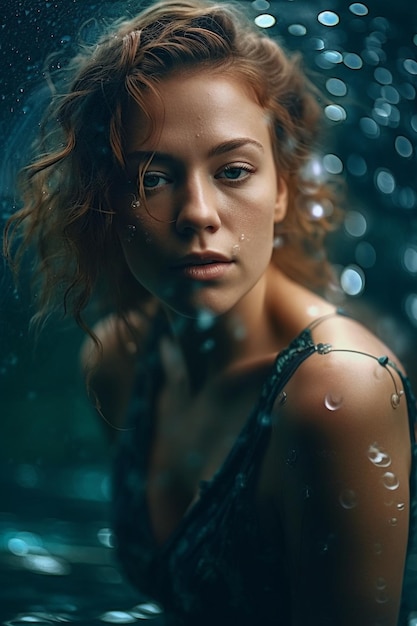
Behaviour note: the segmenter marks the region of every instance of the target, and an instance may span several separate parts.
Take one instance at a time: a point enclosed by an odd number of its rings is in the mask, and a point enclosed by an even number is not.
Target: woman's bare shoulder
[[[343,437],[366,434],[385,432],[385,437],[400,433],[400,438],[408,442],[407,404],[402,379],[398,372],[402,367],[396,356],[383,341],[358,322],[345,316],[333,316],[313,326],[312,334],[316,347],[316,352],[301,365],[288,384],[288,401],[292,396],[293,402],[288,404],[293,419],[311,425],[325,436]]]

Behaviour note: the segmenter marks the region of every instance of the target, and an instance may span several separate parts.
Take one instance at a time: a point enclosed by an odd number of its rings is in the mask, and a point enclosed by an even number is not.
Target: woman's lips
[[[195,263],[191,262],[187,264],[175,267],[176,272],[187,278],[202,281],[208,281],[222,278],[231,268],[233,264],[233,261],[225,261],[215,260],[215,261],[203,263]]]

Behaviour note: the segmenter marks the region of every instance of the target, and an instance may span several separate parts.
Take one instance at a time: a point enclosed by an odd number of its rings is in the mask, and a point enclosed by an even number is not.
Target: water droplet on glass
[[[359,16],[364,16],[368,14],[368,10],[367,6],[361,3],[352,3],[349,7],[349,9],[354,15]]]
[[[324,11],[320,13],[319,13],[317,17],[318,20],[322,25],[330,27],[336,26],[339,22],[340,20],[338,14],[332,11]]]
[[[326,88],[328,92],[335,96],[345,96],[347,93],[347,87],[346,83],[342,80],[337,78],[329,78],[326,82]]]
[[[413,154],[413,147],[409,139],[403,136],[397,136],[395,140],[395,148],[398,154],[405,158],[410,158]]]
[[[368,117],[360,118],[359,125],[361,130],[367,137],[372,138],[377,138],[380,134],[380,130],[377,123],[372,119]]]
[[[402,260],[403,264],[405,270],[413,274],[417,273],[417,246],[407,246],[404,251],[402,256]]]
[[[325,396],[324,400],[324,404],[326,408],[330,411],[335,411],[339,409],[342,405],[343,401],[343,397],[339,394],[335,394],[335,393],[330,392]]]
[[[267,14],[262,14],[257,16],[254,21],[256,25],[261,28],[269,28],[275,25],[276,21],[276,19],[273,15]]]
[[[381,467],[387,467],[391,465],[391,456],[384,451],[376,443],[369,446],[368,451],[368,457],[371,462],[376,466]]]
[[[293,24],[288,27],[288,31],[291,35],[296,36],[302,36],[306,35],[307,31],[307,30],[305,26],[301,24]]]
[[[342,271],[340,279],[340,283],[343,290],[346,294],[352,296],[356,296],[360,295],[363,291],[365,287],[365,277],[362,269],[357,266],[352,265],[347,267]]]
[[[361,57],[357,54],[353,53],[346,53],[343,57],[343,61],[344,65],[350,69],[354,70],[358,70],[362,68],[363,66],[363,61]]]
[[[334,175],[342,173],[343,169],[343,163],[341,159],[337,155],[333,154],[326,154],[323,158],[323,165],[326,171]]]
[[[355,249],[355,258],[358,264],[363,268],[370,268],[374,266],[376,261],[376,252],[374,247],[368,242],[364,241],[359,242]]]
[[[404,309],[407,315],[413,324],[417,325],[417,294],[413,293],[407,296],[404,303]]]
[[[396,490],[399,486],[399,480],[397,476],[392,472],[385,472],[382,478],[383,485],[389,490]]]
[[[392,83],[393,81],[392,73],[387,69],[382,67],[379,67],[375,69],[374,73],[374,77],[377,82],[383,85],[388,85]]]
[[[357,499],[357,495],[355,491],[350,489],[345,489],[347,490],[342,491],[339,497],[339,502],[341,506],[345,509],[352,509],[356,507],[358,503]]]
[[[409,73],[413,75],[417,75],[417,62],[413,59],[405,59],[403,63],[403,66],[405,70]]]
[[[393,174],[389,170],[381,168],[376,171],[375,176],[375,184],[379,191],[384,194],[392,194],[396,187],[396,183]]]
[[[270,8],[270,2],[267,0],[254,0],[252,3],[252,5],[255,10],[264,11]]]
[[[345,121],[347,117],[346,110],[342,106],[338,105],[327,105],[324,110],[326,117],[332,121],[337,122]],[[334,173],[340,173],[339,171]]]
[[[347,163],[347,168],[350,173],[355,176],[364,176],[367,171],[367,165],[365,159],[361,156],[356,154],[352,154],[348,156]]]

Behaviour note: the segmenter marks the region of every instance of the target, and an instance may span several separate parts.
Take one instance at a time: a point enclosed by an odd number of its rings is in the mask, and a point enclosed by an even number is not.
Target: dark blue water
[[[157,608],[129,587],[118,566],[110,526],[108,461],[109,453],[96,417],[87,402],[77,363],[81,334],[57,321],[47,327],[36,346],[27,328],[31,313],[29,292],[30,264],[17,292],[8,273],[0,262],[0,625],[74,623],[92,626],[96,624],[163,623]],[[326,110],[325,123],[329,142],[323,164],[329,176],[341,174],[349,191],[345,222],[333,246],[332,256],[337,273],[343,279],[338,304],[354,303],[361,318],[394,349],[408,370],[413,386],[417,390],[417,217],[417,113],[415,104],[417,91],[417,2],[405,0],[354,3],[341,0],[254,0],[242,0],[255,17],[266,14],[262,22],[271,36],[279,38],[289,50],[301,50],[316,81],[333,104]],[[42,75],[47,54],[57,54],[53,63],[62,65],[79,37],[88,42],[96,39],[103,18],[134,11],[136,0],[111,1],[75,0],[2,0],[0,14],[0,227],[19,204],[12,175],[23,161],[48,95]]]
[[[7,626],[29,624],[46,625],[58,623],[74,623],[87,626],[98,624],[126,624],[150,622],[156,626],[162,623],[159,607],[151,603],[130,588],[120,573],[115,557],[113,538],[109,526],[108,495],[109,480],[105,470],[99,467],[54,470],[46,474],[30,464],[2,467],[0,482],[0,624]]]

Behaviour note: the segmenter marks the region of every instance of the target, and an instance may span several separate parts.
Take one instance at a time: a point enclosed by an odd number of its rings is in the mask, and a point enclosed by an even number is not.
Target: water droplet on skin
[[[370,445],[368,449],[368,457],[371,462],[375,465],[379,467],[388,467],[391,463],[391,457],[385,452],[379,448],[378,444],[374,443],[374,444]]]
[[[380,577],[376,579],[376,588],[380,590],[386,589],[387,585],[387,584],[384,578]]]
[[[333,393],[329,393],[325,396],[324,400],[324,404],[326,408],[330,411],[334,411],[338,410],[341,406],[343,402],[343,397],[340,395]]]
[[[399,486],[399,481],[397,477],[394,473],[390,472],[385,472],[382,478],[382,481],[385,487],[389,490],[396,490]]]
[[[389,524],[392,526],[396,526],[398,523],[398,519],[394,517],[389,520]]]
[[[377,443],[374,443],[369,446],[368,451],[368,459],[375,465],[379,467],[388,467],[391,463],[391,458],[389,454],[380,449]]]
[[[127,243],[131,243],[133,240],[135,236],[136,232],[136,226],[131,224],[127,226],[127,234],[125,238],[125,240]]]
[[[347,490],[342,491],[339,497],[339,502],[341,506],[345,509],[352,509],[356,507],[358,503],[357,499],[357,495],[355,491],[350,489],[345,489]]]
[[[391,404],[394,409],[397,409],[400,405],[401,396],[405,393],[401,390],[399,393],[393,393],[391,396]]]
[[[378,555],[382,554],[382,545],[379,543],[375,543],[374,546],[374,552],[377,556]]]
[[[398,503],[397,506],[397,510],[400,511],[404,511],[405,509],[405,503]]]
[[[287,401],[287,393],[284,391],[282,391],[279,395],[277,399],[277,402],[279,406],[283,406]]]
[[[289,449],[286,459],[286,464],[291,467],[295,466],[295,463],[296,465],[298,455],[297,454],[297,450],[295,449],[291,449],[290,451]]]
[[[380,590],[377,594],[375,599],[378,604],[384,604],[388,602],[389,597],[385,590]]]
[[[232,246],[232,250],[231,254],[233,258],[237,256],[240,251],[240,246],[239,244],[235,244]]]

